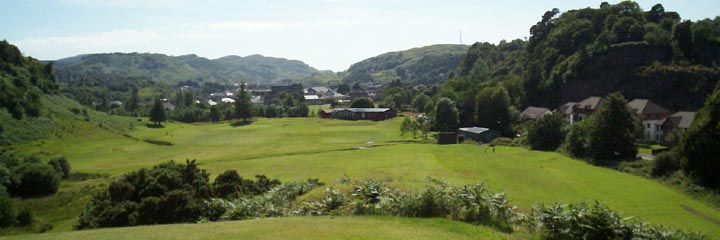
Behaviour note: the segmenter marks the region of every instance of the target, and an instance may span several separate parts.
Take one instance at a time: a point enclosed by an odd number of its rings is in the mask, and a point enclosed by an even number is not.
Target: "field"
[[[23,235],[10,237],[7,239],[24,239],[28,238],[61,240],[66,239],[80,240],[85,239],[186,239],[296,239],[300,238],[315,239],[480,239],[513,239],[509,235],[498,233],[489,228],[441,219],[418,219],[379,217],[294,217],[290,218],[274,218],[214,223],[147,226],[124,228],[115,228],[84,231],[79,231],[34,235]]]
[[[487,180],[493,189],[507,191],[509,198],[525,212],[538,202],[553,202],[602,201],[625,216],[636,216],[652,223],[687,229],[696,229],[720,239],[720,227],[682,208],[689,208],[715,219],[720,219],[720,211],[655,181],[599,167],[592,166],[557,153],[532,151],[523,148],[497,147],[495,153],[485,146],[466,144],[444,146],[416,143],[408,136],[401,136],[399,131],[400,119],[379,122],[330,120],[311,118],[280,119],[261,119],[250,125],[232,128],[228,123],[214,124],[186,124],[168,123],[165,128],[157,129],[138,127],[124,136],[106,131],[99,131],[92,134],[77,134],[59,139],[49,139],[17,145],[15,151],[26,154],[35,153],[47,156],[64,155],[70,160],[74,171],[89,173],[106,173],[112,177],[81,182],[65,182],[57,196],[40,199],[20,201],[19,204],[37,209],[36,214],[39,221],[55,225],[53,232],[70,230],[91,192],[120,174],[173,159],[177,161],[195,159],[215,176],[228,169],[234,169],[244,176],[262,174],[285,181],[300,180],[310,177],[332,184],[345,176],[355,179],[370,178],[391,178],[391,185],[405,189],[419,189],[425,185],[427,177],[439,178],[455,184],[468,184]],[[403,222],[413,226],[427,220],[342,218],[337,219],[321,218],[293,218],[289,219],[251,220],[256,222],[277,221],[289,229],[298,222],[308,221],[343,232],[342,224],[352,225],[347,231],[364,231],[346,221],[382,221],[382,225]],[[169,225],[165,226],[115,229],[91,231],[100,238],[122,232],[124,236],[150,236],[141,232],[163,231],[170,228],[183,230],[203,225]],[[212,223],[216,226],[251,224],[245,222]],[[359,234],[348,238],[374,238],[381,235]],[[60,235],[40,235],[72,238],[80,233],[64,233]],[[427,229],[429,235],[441,230]]]

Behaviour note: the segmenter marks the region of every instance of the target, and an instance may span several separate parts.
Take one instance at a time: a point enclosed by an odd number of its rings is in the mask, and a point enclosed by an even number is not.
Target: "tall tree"
[[[212,123],[216,123],[220,121],[221,115],[221,114],[217,106],[211,106],[210,109],[210,118],[212,122]]]
[[[427,103],[431,102],[431,98],[426,95],[421,93],[422,94],[417,95],[412,101],[412,105],[415,111],[418,112],[423,112],[425,107],[427,104]]]
[[[164,108],[162,102],[159,97],[157,97],[154,102],[150,115],[150,121],[154,123],[155,123],[156,126],[161,126],[161,122],[163,122],[167,120],[167,116]]]
[[[498,88],[486,88],[477,95],[477,102],[476,106],[477,108],[476,115],[477,122],[480,126],[500,131],[504,136],[512,136],[512,122],[510,98],[507,92],[504,88],[500,87]]]
[[[565,127],[567,124],[562,115],[557,113],[551,115],[545,116],[532,123],[528,129],[528,142],[532,149],[541,150],[555,150],[562,142],[564,138]]]
[[[364,97],[358,97],[360,98],[356,98],[351,104],[351,107],[354,108],[374,108],[375,106],[372,100],[372,99]]]
[[[607,95],[602,101],[598,109],[589,119],[589,155],[594,160],[600,161],[628,159],[635,158],[637,151],[635,144],[635,134],[637,130],[636,119],[637,115],[628,108],[626,99],[618,92]]]
[[[248,93],[245,89],[245,84],[243,81],[240,85],[240,91],[236,94],[235,109],[235,118],[241,119],[245,122],[252,118],[252,109],[250,97]]]
[[[680,151],[686,160],[685,170],[695,177],[703,184],[715,188],[720,188],[720,157],[720,91],[717,91],[707,99],[703,108],[699,110],[695,119],[688,130],[680,145]]]
[[[125,110],[131,112],[135,111],[138,107],[139,102],[138,89],[134,87],[131,91],[131,96],[126,103],[125,108]]]
[[[459,117],[458,110],[454,102],[447,98],[441,98],[436,102],[435,115],[435,119],[434,126],[437,131],[442,132],[453,132],[457,131],[459,122]]]

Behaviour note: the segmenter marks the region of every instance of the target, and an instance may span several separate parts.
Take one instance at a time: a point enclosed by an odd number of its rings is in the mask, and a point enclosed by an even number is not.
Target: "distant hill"
[[[448,74],[456,68],[469,49],[469,46],[465,45],[441,44],[443,45],[433,45],[401,51],[385,53],[359,62],[354,64],[347,70],[347,74],[343,80],[345,82],[368,82],[372,81],[383,82],[389,82],[398,78],[405,83],[412,84],[437,84],[448,78]]]
[[[104,53],[102,54],[91,54],[62,59],[55,61],[57,80],[61,82],[68,82],[84,78],[108,75],[116,75],[139,78],[148,78],[152,80],[165,82],[170,84],[188,80],[202,82],[236,83],[240,82],[261,83],[286,79],[299,79],[309,77],[321,72],[300,61],[254,55],[245,57],[233,56],[228,56],[212,60],[194,55],[172,56],[161,54],[137,53]]]

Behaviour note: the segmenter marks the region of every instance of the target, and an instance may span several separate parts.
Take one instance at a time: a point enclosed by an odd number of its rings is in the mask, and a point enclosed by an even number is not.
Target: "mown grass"
[[[261,119],[250,125],[234,128],[227,123],[215,124],[187,124],[167,123],[163,129],[138,128],[128,133],[132,138],[109,132],[102,132],[18,145],[17,150],[25,154],[64,155],[70,160],[74,170],[82,172],[120,174],[170,160],[196,159],[215,176],[229,169],[234,169],[244,176],[262,174],[285,181],[302,180],[311,177],[332,184],[345,176],[356,179],[368,178],[393,179],[392,185],[407,189],[420,189],[426,184],[426,177],[440,178],[454,184],[468,184],[488,180],[492,189],[507,191],[510,199],[524,211],[541,202],[555,202],[602,201],[625,216],[636,216],[652,223],[687,229],[696,229],[720,239],[720,227],[682,209],[681,205],[688,206],[713,218],[720,219],[720,211],[655,181],[605,168],[596,167],[557,153],[532,151],[523,148],[497,147],[495,153],[483,146],[467,144],[441,146],[432,144],[402,143],[411,136],[401,136],[399,130],[400,119],[379,122],[330,120],[311,118],[279,119]],[[66,231],[82,209],[78,207],[67,208],[77,214],[58,213],[52,200],[37,203],[26,201],[20,202],[35,209],[51,209],[38,212],[39,217],[56,226],[53,231]],[[87,195],[78,194],[79,198],[62,200],[81,207],[87,200]],[[168,147],[149,143],[137,139],[149,139],[173,143]],[[62,189],[76,189],[80,186],[64,185]],[[321,189],[310,194],[319,195]],[[65,216],[57,220],[54,215]]]
[[[513,239],[510,235],[496,232],[489,228],[441,219],[417,219],[382,217],[292,217],[290,218],[272,218],[241,221],[192,224],[163,225],[105,229],[44,234],[11,236],[6,239],[51,239],[55,240],[70,239],[76,240],[89,239],[126,239],[130,240],[143,239],[308,239]]]

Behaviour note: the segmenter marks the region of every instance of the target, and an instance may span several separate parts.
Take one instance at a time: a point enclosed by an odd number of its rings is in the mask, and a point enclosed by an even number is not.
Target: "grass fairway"
[[[353,179],[370,178],[391,178],[394,186],[407,189],[418,189],[426,185],[426,177],[439,178],[455,184],[467,184],[488,180],[492,189],[506,190],[513,203],[526,211],[537,202],[553,202],[602,201],[625,216],[636,216],[652,223],[688,229],[697,229],[715,238],[720,238],[720,227],[683,209],[684,205],[715,219],[720,219],[719,211],[655,181],[584,163],[553,152],[530,151],[523,148],[497,147],[495,153],[483,146],[466,144],[454,145],[438,145],[410,143],[399,132],[400,119],[379,122],[330,120],[310,118],[280,119],[262,119],[248,126],[232,127],[227,124],[169,124],[163,129],[150,129],[142,127],[129,133],[131,137],[102,133],[18,145],[17,150],[24,153],[38,153],[48,155],[65,155],[71,162],[74,171],[118,174],[170,160],[198,159],[202,168],[207,169],[215,176],[228,169],[234,169],[244,176],[262,174],[285,181],[318,178],[330,184],[346,175]],[[74,219],[53,219],[53,211],[42,212],[38,217],[57,226],[52,231],[69,230],[69,225]],[[88,195],[77,199],[64,199],[54,196],[43,202],[65,201],[69,206],[82,206]],[[24,206],[39,208],[50,205],[21,201]],[[170,146],[147,143],[144,139],[169,142]],[[64,185],[62,192],[82,188],[78,185]],[[305,218],[301,221],[332,221],[328,218]],[[69,212],[75,212],[75,219],[83,208],[73,207]],[[317,189],[313,194],[319,194],[322,189]],[[353,226],[344,230],[353,231]],[[244,224],[240,223],[218,223],[223,224]],[[120,231],[112,229],[99,231]],[[74,216],[69,213],[62,216]],[[308,225],[326,225],[315,223]]]
[[[294,217],[290,218],[272,218],[240,221],[192,224],[163,225],[105,229],[44,234],[12,236],[6,239],[51,239],[55,240],[108,239],[126,239],[130,240],[141,239],[255,239],[429,239],[513,239],[508,235],[499,233],[489,228],[441,219],[417,219],[382,217]]]

